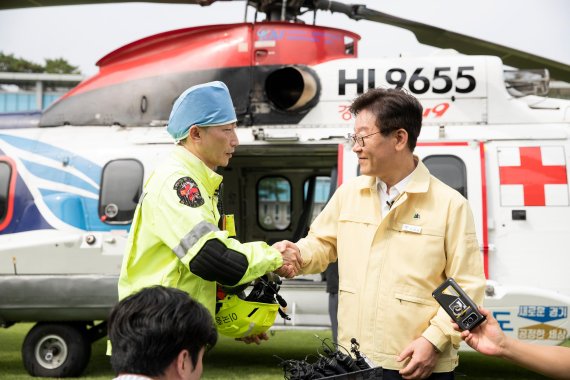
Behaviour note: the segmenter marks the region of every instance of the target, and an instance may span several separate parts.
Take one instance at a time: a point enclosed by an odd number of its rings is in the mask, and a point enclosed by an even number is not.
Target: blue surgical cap
[[[218,81],[214,81],[191,87],[182,93],[178,98],[174,104],[169,119],[167,129],[168,133],[177,141],[186,138],[192,125],[196,125],[200,127],[215,126],[229,124],[237,121],[237,119],[229,91],[227,87],[223,82]]]

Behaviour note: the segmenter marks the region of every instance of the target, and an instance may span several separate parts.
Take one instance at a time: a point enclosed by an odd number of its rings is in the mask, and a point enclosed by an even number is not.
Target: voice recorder
[[[470,330],[476,327],[486,319],[479,311],[477,306],[473,301],[461,288],[453,278],[448,278],[431,294],[442,307],[459,326],[461,330]]]

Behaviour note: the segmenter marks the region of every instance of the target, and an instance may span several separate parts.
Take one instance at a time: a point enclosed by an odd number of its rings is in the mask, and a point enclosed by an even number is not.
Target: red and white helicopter
[[[570,262],[570,197],[567,162],[570,154],[570,101],[545,97],[549,75],[570,82],[570,66],[524,52],[382,13],[363,6],[325,0],[249,0],[246,4],[265,16],[263,21],[193,27],[157,34],[121,47],[98,61],[99,70],[47,109],[39,118],[23,126],[17,119],[0,120],[0,323],[5,327],[24,321],[38,322],[25,339],[23,350],[24,365],[35,376],[73,376],[81,373],[89,359],[91,342],[105,335],[105,319],[116,298],[116,284],[126,238],[142,184],[159,158],[171,149],[172,142],[164,128],[174,99],[190,85],[220,79],[229,86],[239,120],[238,135],[241,143],[228,168],[224,168],[224,206],[236,214],[238,236],[242,241],[299,239],[336,186],[358,174],[357,160],[345,143],[354,123],[347,107],[355,96],[372,87],[404,87],[419,98],[424,107],[424,123],[416,151],[433,173],[468,198],[473,209],[488,282],[486,302],[507,334],[544,344],[557,344],[569,337],[570,283],[565,276]],[[319,10],[345,13],[349,18],[371,20],[412,30],[421,43],[458,50],[428,57],[358,59],[360,36],[350,31],[298,22],[300,14]],[[288,301],[291,321],[278,320],[275,327],[293,328],[328,326],[327,298],[320,277],[285,281],[281,292]],[[45,1],[43,5],[80,4],[90,1]],[[23,7],[19,1],[4,1],[0,9]],[[171,1],[209,6],[215,0]],[[519,69],[505,71],[504,63]]]

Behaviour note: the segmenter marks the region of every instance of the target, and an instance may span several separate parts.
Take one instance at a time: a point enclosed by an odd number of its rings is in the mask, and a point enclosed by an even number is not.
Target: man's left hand
[[[402,361],[407,358],[412,358],[403,369],[399,371],[400,375],[405,379],[425,379],[431,375],[436,364],[437,363],[438,355],[433,345],[424,337],[420,337],[409,344],[402,352],[397,359],[397,361]]]

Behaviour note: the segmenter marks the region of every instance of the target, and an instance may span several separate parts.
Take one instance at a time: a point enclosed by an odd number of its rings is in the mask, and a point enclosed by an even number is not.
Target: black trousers
[[[442,373],[433,373],[425,380],[454,380],[454,372],[444,372]],[[401,380],[402,378],[401,376],[397,370],[393,370],[383,369],[383,376],[382,380]]]

